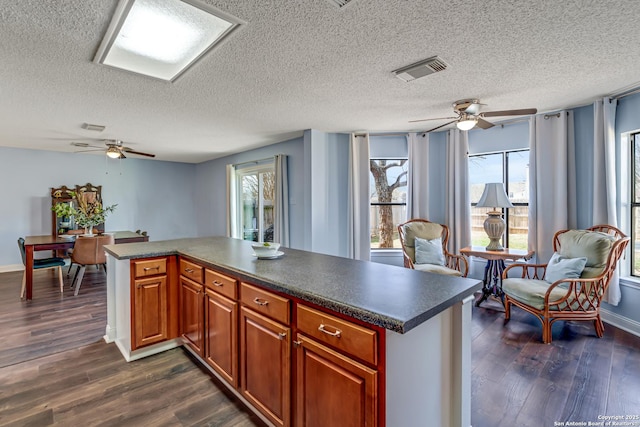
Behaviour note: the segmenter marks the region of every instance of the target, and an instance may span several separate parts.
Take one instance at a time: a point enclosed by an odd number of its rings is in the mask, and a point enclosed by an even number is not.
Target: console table
[[[500,298],[504,307],[504,293],[502,290],[502,273],[505,268],[505,260],[511,260],[515,261],[520,259],[527,260],[531,259],[534,255],[534,251],[505,248],[501,251],[488,250],[484,247],[476,246],[470,246],[459,250],[463,255],[468,256],[480,257],[487,260],[483,280],[482,296],[477,300],[475,305],[478,306],[490,296],[495,296]]]

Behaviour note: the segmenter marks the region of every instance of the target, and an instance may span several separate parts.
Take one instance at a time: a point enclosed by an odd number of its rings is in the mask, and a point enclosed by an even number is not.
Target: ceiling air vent
[[[105,126],[101,125],[92,124],[86,123],[85,122],[82,126],[83,129],[91,131],[101,132],[105,130]]]
[[[448,66],[440,57],[435,56],[430,58],[393,71],[393,74],[400,79],[407,82],[438,72],[445,70]]]
[[[345,6],[351,2],[353,0],[328,0],[329,2],[330,3],[340,8],[344,7]]]

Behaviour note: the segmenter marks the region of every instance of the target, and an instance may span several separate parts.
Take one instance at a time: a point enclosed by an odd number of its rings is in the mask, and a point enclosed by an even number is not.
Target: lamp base
[[[488,217],[484,220],[484,229],[488,236],[490,240],[489,246],[486,246],[486,250],[497,251],[503,251],[504,249],[500,242],[506,227],[504,220],[502,218],[502,212],[498,211],[491,211],[487,213]]]

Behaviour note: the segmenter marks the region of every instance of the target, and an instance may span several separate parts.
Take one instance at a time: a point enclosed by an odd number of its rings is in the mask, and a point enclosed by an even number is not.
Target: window
[[[503,182],[508,196],[515,208],[504,209],[504,218],[507,226],[502,243],[504,247],[519,249],[527,249],[528,241],[529,172],[529,149],[525,150],[506,151],[469,156],[469,178],[471,207],[472,245],[485,246],[489,244],[489,239],[484,230],[483,225],[486,215],[493,208],[476,208],[475,206],[481,197],[485,184],[491,182]]]
[[[398,224],[406,220],[407,180],[407,173],[408,163],[407,158],[392,159],[370,159],[370,220],[371,228],[370,232],[372,249],[401,248],[397,229]]]
[[[639,245],[640,233],[640,133],[631,134],[631,148],[632,152],[631,171],[631,179],[632,183],[631,188],[631,239],[631,275],[636,276],[640,276],[640,249]]]
[[[240,229],[238,234],[245,240],[261,242],[273,242],[274,209],[275,197],[275,172],[273,160],[259,165],[243,168],[236,170],[238,200],[237,209],[238,220],[237,224]]]

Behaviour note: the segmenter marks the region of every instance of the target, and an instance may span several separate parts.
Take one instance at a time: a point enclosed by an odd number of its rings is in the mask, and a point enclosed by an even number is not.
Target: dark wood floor
[[[28,303],[18,298],[22,272],[0,274],[0,425],[31,426],[59,425],[64,426],[259,426],[264,425],[180,348],[130,363],[125,362],[116,347],[102,341],[106,320],[105,273],[92,269],[87,272],[79,297],[74,297],[70,287],[60,296],[55,275],[46,271],[35,272],[34,299]],[[541,328],[533,317],[514,307],[511,321],[505,324],[503,310],[498,301],[490,300],[473,309],[472,346],[472,423],[474,427],[517,426],[555,426],[554,422],[598,421],[598,415],[640,415],[640,338],[607,325],[603,339],[596,339],[592,323],[559,322],[554,326],[552,345],[541,344]],[[428,421],[416,419],[416,426],[429,426]]]
[[[106,323],[106,307],[105,274],[98,270],[88,268],[78,297],[74,297],[70,286],[60,295],[56,275],[48,271],[35,271],[34,300],[27,302],[19,299],[22,272],[0,274],[0,426],[6,426],[206,426],[265,426],[262,422],[246,408],[216,380],[180,348],[127,364],[115,345],[103,342]]]
[[[541,326],[535,317],[513,307],[511,321],[504,323],[504,311],[499,301],[490,300],[480,308],[474,308],[473,316],[472,369],[472,423],[474,427],[521,426],[555,426],[554,422],[599,422],[602,415],[640,416],[640,338],[605,323],[605,336],[597,339],[592,322],[556,322],[552,330],[554,339],[547,346],[541,342]],[[639,418],[632,425],[640,426]]]

